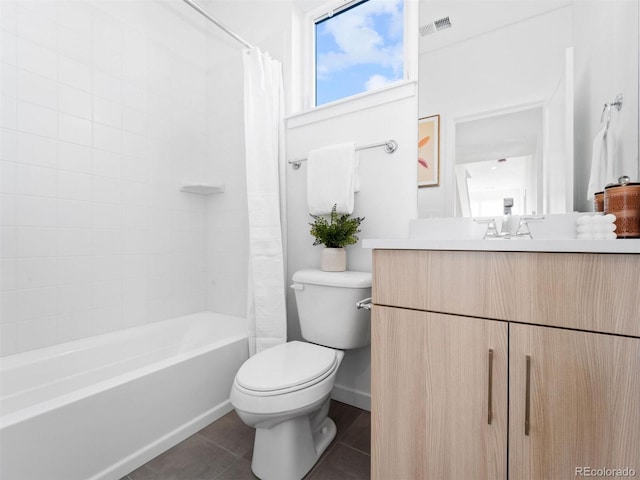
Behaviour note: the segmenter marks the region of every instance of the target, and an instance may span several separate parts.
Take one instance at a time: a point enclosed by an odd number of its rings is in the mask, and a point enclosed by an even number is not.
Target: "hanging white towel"
[[[355,142],[346,142],[310,151],[308,156],[307,177],[307,193],[308,209],[311,214],[325,215],[331,212],[333,205],[337,205],[336,212],[352,214],[354,207],[354,193],[356,185],[360,186],[355,177],[356,173]]]
[[[592,159],[591,170],[587,194],[587,200],[593,200],[594,195],[595,193],[603,190],[606,184],[607,170],[607,147],[606,143],[607,129],[607,125],[605,122],[601,127],[594,139],[592,151]]]
[[[616,146],[616,140],[615,135],[611,126],[609,126],[606,133],[604,138],[606,151],[606,172],[605,181],[603,187],[611,183],[617,183],[617,177],[616,173],[617,171],[615,154]]]

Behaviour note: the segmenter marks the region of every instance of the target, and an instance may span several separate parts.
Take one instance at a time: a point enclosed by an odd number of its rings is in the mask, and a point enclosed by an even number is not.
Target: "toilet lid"
[[[240,386],[253,391],[264,392],[281,390],[304,385],[324,375],[335,367],[337,360],[336,351],[326,347],[308,343],[293,341],[270,348],[255,355],[246,361],[239,370],[236,376],[236,381]]]

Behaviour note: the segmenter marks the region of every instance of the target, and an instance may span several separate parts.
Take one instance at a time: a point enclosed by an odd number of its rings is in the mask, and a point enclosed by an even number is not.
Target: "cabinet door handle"
[[[492,391],[493,369],[493,349],[489,349],[488,354],[488,403],[487,401],[488,407],[487,414],[488,424],[491,425],[492,421]]]
[[[529,437],[530,427],[530,386],[531,364],[531,358],[528,354],[526,357],[526,381],[525,404],[525,410],[524,431],[525,435]]]

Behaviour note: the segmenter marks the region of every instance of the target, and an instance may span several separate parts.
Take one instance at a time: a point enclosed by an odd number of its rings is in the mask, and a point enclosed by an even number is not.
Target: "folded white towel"
[[[612,223],[604,223],[602,224],[590,224],[582,225],[577,227],[577,233],[601,233],[614,232],[616,229],[616,225]]]
[[[615,222],[616,218],[614,215],[610,214],[604,215],[596,214],[578,217],[576,221],[577,227],[577,234],[576,238],[581,239],[616,239],[617,237],[615,232],[616,228]]]
[[[337,205],[337,212],[352,214],[354,207],[354,191],[357,183],[355,177],[356,173],[355,148],[355,142],[346,142],[310,151],[308,156],[307,177],[307,197],[309,213],[319,215],[329,214],[334,204]]]

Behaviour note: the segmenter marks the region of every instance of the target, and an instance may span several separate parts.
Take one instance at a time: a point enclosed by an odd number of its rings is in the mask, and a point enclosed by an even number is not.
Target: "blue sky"
[[[376,89],[403,78],[403,0],[371,0],[317,24],[316,31],[316,106],[369,90]]]

